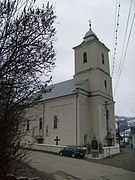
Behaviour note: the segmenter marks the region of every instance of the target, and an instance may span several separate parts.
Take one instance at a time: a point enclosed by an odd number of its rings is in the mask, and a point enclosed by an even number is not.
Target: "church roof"
[[[88,42],[92,40],[97,39],[98,41],[98,39],[95,33],[91,30],[89,30],[85,35],[83,39],[84,39],[84,42]]]
[[[98,38],[96,34],[92,31],[91,26],[91,21],[89,25],[89,30],[85,35],[83,39],[84,39],[84,42],[88,42],[92,40],[97,39],[98,41]]]
[[[76,87],[74,83],[74,80],[72,79],[70,80],[69,80],[62,82],[49,86],[45,89],[43,90],[41,94],[40,101],[45,100],[47,100],[55,98],[69,95],[77,93],[76,92]]]

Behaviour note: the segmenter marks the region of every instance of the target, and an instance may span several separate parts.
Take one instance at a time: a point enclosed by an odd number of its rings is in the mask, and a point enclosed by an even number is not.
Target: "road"
[[[53,175],[56,180],[135,180],[135,173],[130,171],[124,170],[123,169],[105,165],[100,164],[91,162],[81,159],[72,158],[60,156],[52,154],[42,152],[32,151],[31,154],[31,160],[30,165],[40,171],[49,173]]]
[[[87,160],[89,161],[101,164],[103,164],[115,167],[122,168],[126,170],[135,172],[135,150],[131,149],[131,147],[129,146],[125,148],[123,148],[121,149],[121,153],[110,158],[101,159],[97,161],[98,160]]]

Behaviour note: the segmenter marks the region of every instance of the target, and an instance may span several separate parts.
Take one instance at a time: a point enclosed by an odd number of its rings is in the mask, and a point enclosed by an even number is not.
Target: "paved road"
[[[121,151],[122,151],[121,153],[110,158],[103,159],[97,160],[87,160],[89,161],[102,164],[109,165],[115,167],[122,168],[126,170],[135,172],[135,150],[131,149],[129,145],[127,148],[122,148]]]
[[[91,162],[81,159],[76,159],[67,157],[63,157],[56,155],[40,152],[33,151],[32,153],[31,151],[31,160],[30,165],[40,171],[49,173],[53,174],[56,180],[135,180],[135,173],[130,171],[124,170],[123,169],[114,167]]]

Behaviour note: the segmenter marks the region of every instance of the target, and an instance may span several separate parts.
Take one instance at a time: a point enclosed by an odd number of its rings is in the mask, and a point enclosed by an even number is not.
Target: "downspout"
[[[43,102],[43,126],[42,126],[42,134],[44,139],[44,129],[45,127],[44,126],[45,125],[44,123],[45,123],[45,102]],[[44,141],[46,141],[44,140]],[[45,143],[45,142],[44,143]]]

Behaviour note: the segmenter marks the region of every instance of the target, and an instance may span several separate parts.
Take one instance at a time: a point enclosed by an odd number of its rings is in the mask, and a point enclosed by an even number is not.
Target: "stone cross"
[[[58,145],[58,143],[60,140],[58,137],[57,135],[56,138],[53,140],[56,141],[56,145]]]

